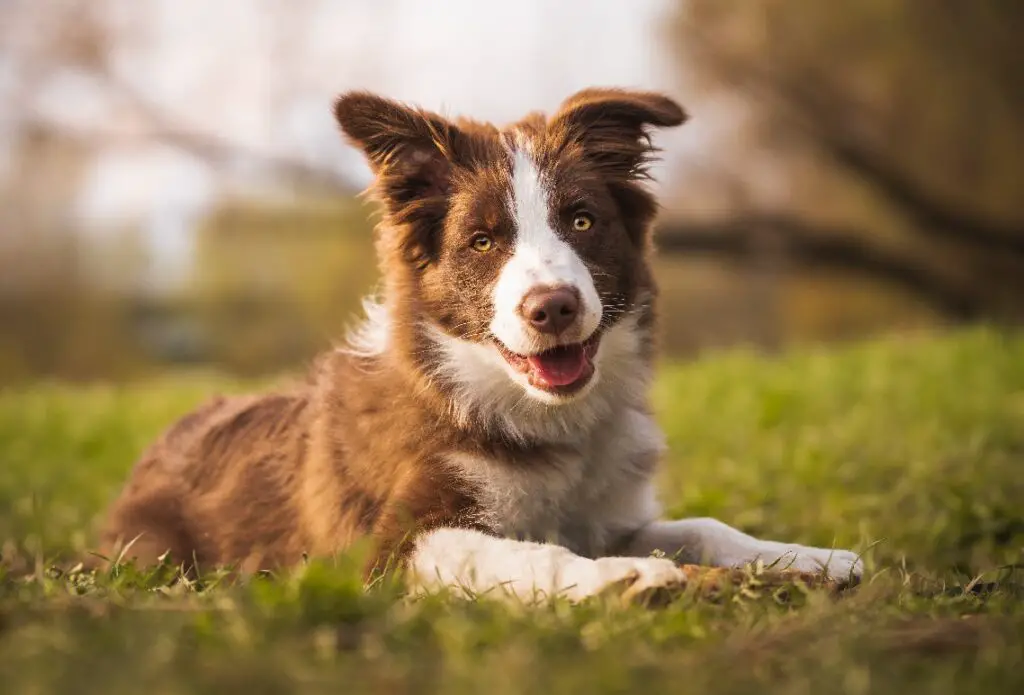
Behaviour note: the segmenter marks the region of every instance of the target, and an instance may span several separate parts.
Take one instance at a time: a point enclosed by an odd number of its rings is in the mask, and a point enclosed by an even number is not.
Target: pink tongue
[[[586,356],[581,346],[577,345],[569,347],[553,349],[541,354],[529,356],[528,361],[531,368],[535,375],[551,386],[562,386],[574,383],[581,377],[586,367]]]

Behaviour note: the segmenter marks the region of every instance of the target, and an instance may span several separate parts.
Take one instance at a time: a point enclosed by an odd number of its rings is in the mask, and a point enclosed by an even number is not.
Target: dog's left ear
[[[687,115],[678,103],[666,96],[657,93],[606,88],[593,88],[580,91],[567,99],[551,120],[551,130],[562,133],[567,142],[577,142],[581,144],[587,157],[609,174],[635,179],[647,177],[647,166],[657,153],[650,140],[650,130],[655,127],[677,127],[687,120]]]

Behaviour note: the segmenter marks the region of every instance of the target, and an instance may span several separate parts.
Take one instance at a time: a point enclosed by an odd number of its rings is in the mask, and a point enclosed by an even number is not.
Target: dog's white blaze
[[[521,354],[528,354],[555,346],[551,338],[535,335],[527,329],[517,310],[526,295],[533,287],[564,285],[576,288],[582,298],[578,340],[585,340],[598,328],[602,315],[602,305],[591,275],[583,261],[571,246],[560,238],[549,222],[550,198],[545,181],[525,147],[521,146],[513,151],[512,186],[509,207],[517,228],[513,254],[501,271],[493,293],[494,317],[491,323],[491,332],[510,349]]]

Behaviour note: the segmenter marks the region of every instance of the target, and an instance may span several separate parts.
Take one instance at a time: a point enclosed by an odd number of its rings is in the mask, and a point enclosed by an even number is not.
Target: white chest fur
[[[506,537],[559,543],[582,555],[593,557],[602,553],[613,540],[653,520],[659,512],[651,481],[657,459],[664,447],[662,435],[652,417],[636,409],[623,408],[592,428],[576,442],[537,450],[537,460],[524,460],[511,463],[460,454],[450,456],[449,462],[476,487],[486,524]]]

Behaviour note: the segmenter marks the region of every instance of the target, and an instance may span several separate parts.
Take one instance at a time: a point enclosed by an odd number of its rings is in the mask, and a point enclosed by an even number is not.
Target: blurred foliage
[[[768,271],[756,264],[738,264],[714,258],[690,257],[684,254],[664,254],[656,260],[655,268],[660,288],[661,346],[667,355],[677,357],[730,346],[744,345],[770,351],[805,343],[844,341],[889,331],[908,331],[943,325],[945,318],[921,298],[860,275],[811,268]]]
[[[747,2],[693,0],[681,4],[665,35],[682,63],[683,90],[697,121],[726,113],[730,137],[721,141],[703,185],[730,194],[719,206],[717,219],[728,221],[757,213],[773,215],[775,229],[764,232],[781,235],[791,252],[807,246],[792,234],[811,226],[818,236],[849,239],[885,255],[887,264],[868,263],[847,252],[848,267],[898,280],[900,275],[928,276],[922,294],[941,290],[960,298],[962,315],[1019,321],[1024,317],[1024,220],[1020,208],[1024,185],[1024,75],[1018,43],[1024,32],[1024,4],[1002,0],[959,2],[952,0],[841,0],[824,4],[810,0],[751,0]],[[696,210],[708,204],[683,192],[683,206]],[[828,258],[839,266],[843,258]]]
[[[665,251],[655,265],[662,290],[663,348],[673,356],[736,343],[776,349],[794,342],[842,339],[882,331],[966,320],[1018,322],[1024,317],[1024,186],[1024,80],[1017,43],[1024,32],[1024,4],[1003,0],[906,0],[843,0],[822,4],[811,0],[681,1],[660,37],[681,63],[679,96],[694,117],[686,132],[703,132],[708,141],[668,167],[690,172],[677,190],[664,190],[665,214],[658,235]],[[225,199],[198,226],[193,274],[172,292],[153,290],[146,279],[158,260],[147,256],[137,229],[83,230],[74,210],[84,171],[105,143],[36,124],[11,146],[14,175],[0,191],[3,216],[0,232],[0,383],[49,375],[67,378],[127,378],[155,368],[203,363],[246,375],[294,368],[340,339],[378,276],[371,243],[372,208],[345,191],[329,198],[288,160],[261,163],[292,183],[273,187],[274,194]],[[97,70],[106,33],[88,33],[83,41],[39,45],[57,61]],[[219,160],[242,156],[223,143],[198,137],[168,121],[163,132],[169,147]],[[92,27],[70,14],[52,18],[59,25]]]
[[[72,198],[82,172],[85,151],[68,141],[43,132],[32,132],[14,144],[12,155],[19,175],[10,185],[0,187],[0,384],[25,377],[55,375],[79,379],[136,374],[149,358],[131,320],[131,298],[124,295],[124,287],[136,287],[146,265],[136,230],[109,230],[100,239],[74,230],[66,202]]]
[[[189,289],[200,331],[207,343],[207,359],[238,372],[249,373],[285,368],[311,356],[342,337],[345,327],[359,317],[361,297],[372,291],[379,273],[373,251],[371,208],[358,199],[304,200],[300,205],[265,201],[229,204],[218,210],[199,232],[194,279]]]

